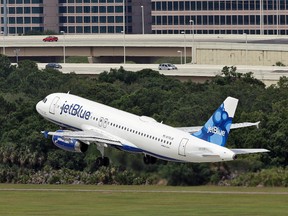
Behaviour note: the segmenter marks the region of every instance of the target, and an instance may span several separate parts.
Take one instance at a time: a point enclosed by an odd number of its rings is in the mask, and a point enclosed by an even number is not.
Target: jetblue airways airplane
[[[144,154],[144,161],[147,165],[155,163],[157,158],[169,161],[184,162],[215,162],[235,160],[238,154],[244,154],[262,152],[269,152],[265,149],[229,149],[225,147],[229,135],[230,129],[253,126],[258,126],[259,122],[253,123],[248,122],[235,124],[231,124],[239,100],[228,96],[203,127],[191,127],[175,128],[158,122],[151,117],[143,116],[139,116],[129,113],[89,100],[67,93],[52,93],[36,104],[37,112],[46,119],[60,126],[62,129],[55,132],[43,131],[45,137],[52,134],[52,141],[58,147],[67,151],[78,152],[85,152],[91,143],[95,143],[102,156],[97,158],[96,162],[100,166],[109,166],[109,159],[104,156],[104,148],[110,146],[125,151]]]

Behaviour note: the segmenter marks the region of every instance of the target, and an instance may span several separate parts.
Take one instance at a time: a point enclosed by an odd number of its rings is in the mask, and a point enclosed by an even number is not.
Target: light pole
[[[66,44],[65,31],[60,31],[61,34],[63,34],[63,40],[64,38],[63,43],[63,62],[65,65],[66,61],[66,47],[65,46]]]
[[[3,27],[4,25],[3,29],[4,35],[7,36],[8,34],[8,26],[7,28],[8,22],[8,17],[7,15],[8,13],[7,0],[4,0],[3,3]]]
[[[2,37],[3,41],[3,49],[2,54],[5,55],[5,34],[2,30],[1,32],[2,35],[3,39]]]
[[[121,31],[121,32],[123,35],[123,60],[125,66],[126,63],[126,42],[125,35],[125,31]]]
[[[123,61],[125,66],[126,62],[126,41],[125,37],[126,31],[126,19],[125,21],[126,16],[125,9],[126,11],[125,2],[127,0],[123,0],[123,30],[121,32],[123,35]]]
[[[125,33],[126,22],[125,17],[126,19],[126,15],[125,10],[126,10],[125,5],[125,1],[127,0],[123,0],[123,30]]]
[[[18,49],[14,49],[14,51],[16,58],[16,62],[18,65],[18,57],[20,50],[21,49],[16,48]]]
[[[277,31],[276,29],[277,32],[276,33],[278,37],[279,33],[279,9],[280,1],[276,1],[276,8],[277,14],[276,12],[277,16],[276,14],[276,19]]]
[[[142,34],[144,34],[144,7],[145,6],[141,5],[142,17]]]
[[[186,36],[185,31],[183,31],[180,33],[184,35],[184,64],[186,64]]]
[[[192,41],[191,56],[191,63],[194,64],[195,63],[194,58],[194,41],[195,43],[194,36],[194,20],[189,20],[189,24],[190,23],[192,27],[191,26],[192,31],[193,39],[192,37]]]
[[[260,35],[263,35],[263,0],[260,0]]]
[[[243,34],[245,37],[245,63],[247,66],[247,51],[248,47],[246,46],[248,45],[247,42],[247,33],[243,33]]]
[[[177,52],[180,53],[180,60],[182,66],[182,51],[178,50]]]

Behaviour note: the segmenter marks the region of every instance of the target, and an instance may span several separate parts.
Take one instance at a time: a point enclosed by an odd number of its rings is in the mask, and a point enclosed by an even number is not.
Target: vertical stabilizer
[[[221,146],[225,146],[230,130],[230,126],[231,128],[233,118],[237,107],[238,101],[238,99],[230,97],[227,97],[225,100],[209,119],[202,128],[201,130],[193,134],[192,135],[201,139]]]

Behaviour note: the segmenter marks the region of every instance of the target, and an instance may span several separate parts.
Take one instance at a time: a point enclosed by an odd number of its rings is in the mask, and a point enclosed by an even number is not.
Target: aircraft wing
[[[256,126],[258,129],[260,121],[256,122],[248,122],[238,123],[234,123],[232,124],[230,129],[234,129],[246,127]],[[191,134],[197,132],[202,129],[203,126],[194,126],[190,127],[177,127],[177,129],[184,131]]]
[[[53,132],[43,131],[41,131],[43,132],[46,138],[49,134],[50,135],[60,136],[64,138],[77,139],[84,142],[88,144],[92,142],[104,143],[106,144],[113,145],[122,146],[121,141],[121,140],[114,136],[107,133],[102,133],[104,132],[100,130],[96,131],[96,130],[81,131],[61,130]]]
[[[269,150],[265,149],[229,149],[232,151],[236,154],[243,154],[258,153],[269,152]]]

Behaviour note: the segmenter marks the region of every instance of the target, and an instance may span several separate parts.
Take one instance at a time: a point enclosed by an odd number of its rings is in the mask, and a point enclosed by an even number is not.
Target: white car
[[[159,64],[158,69],[161,70],[177,70],[177,68],[174,64],[168,63],[161,63],[163,64]]]

